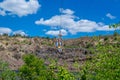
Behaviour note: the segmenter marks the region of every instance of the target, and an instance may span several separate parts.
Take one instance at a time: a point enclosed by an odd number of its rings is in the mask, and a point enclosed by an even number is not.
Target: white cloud
[[[41,6],[38,1],[39,0],[28,0],[30,1],[22,0],[4,0],[4,1],[0,3],[0,10],[1,8],[0,12],[1,10],[3,14],[4,13],[8,15],[18,15],[19,17],[26,16],[29,14],[35,14],[37,11],[40,6],[41,8]]]
[[[7,34],[9,35],[12,31],[10,28],[0,27],[0,35]]]
[[[102,23],[101,22],[97,23],[94,21],[89,20],[85,19],[78,19],[78,17],[76,17],[72,12],[71,14],[68,10],[67,12],[68,9],[65,10],[64,9],[62,10],[66,12],[63,13],[62,11],[63,14],[59,15],[56,15],[47,20],[44,20],[44,18],[42,18],[39,20],[38,20],[34,22],[38,25],[44,25],[52,27],[58,27],[58,26],[63,29],[68,31],[69,33],[74,34],[78,33],[79,32],[93,32],[98,30],[101,31],[112,30],[114,29],[109,29],[109,26]],[[71,11],[73,10],[71,10],[69,9]]]
[[[0,27],[0,35],[6,34],[10,35],[12,32],[13,35],[20,34],[22,36],[27,36],[27,35],[24,31],[20,30],[14,31],[13,33],[12,29],[4,27]]]
[[[62,35],[62,36],[66,36],[67,35],[67,31],[63,29],[59,30],[51,30],[45,33],[48,35],[58,36],[60,30]]]
[[[62,13],[67,14],[73,14],[75,12],[69,9],[65,9],[61,8],[58,10]]]
[[[16,31],[15,32],[14,30],[13,35],[16,35],[27,36],[27,35],[24,31],[20,30]]]
[[[1,10],[0,11],[0,15],[5,16],[6,15],[5,11]]]
[[[107,24],[106,26],[102,26],[97,28],[98,31],[113,31],[115,29],[113,28],[109,28],[109,26]]]
[[[107,17],[111,19],[114,19],[117,18],[109,13],[107,13],[106,16]]]

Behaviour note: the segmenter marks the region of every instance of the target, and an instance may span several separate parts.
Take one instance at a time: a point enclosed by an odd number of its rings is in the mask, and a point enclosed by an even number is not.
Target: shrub
[[[19,60],[21,58],[21,54],[20,53],[16,53],[12,56],[16,59]]]
[[[45,66],[44,62],[43,60],[38,58],[35,56],[31,54],[27,54],[29,55],[25,55],[23,58],[23,59],[25,63],[19,70],[19,74],[20,80],[75,80],[74,76],[66,69],[61,66],[55,65],[57,64],[53,62],[53,63],[48,66]]]
[[[0,74],[0,80],[16,80],[17,79],[17,75],[14,71],[10,70],[7,63],[0,60],[0,71],[1,69]]]
[[[43,63],[43,60],[41,59],[39,59],[35,56],[31,54],[27,54],[29,55],[25,55],[23,58],[23,59],[25,63],[19,70],[20,72],[19,73],[21,80],[47,80],[47,72],[46,67]]]
[[[119,76],[120,70],[120,66],[119,68],[120,62],[119,64],[120,60],[119,56],[120,54],[120,49],[119,49],[120,47],[116,46],[112,47],[114,46],[110,44],[109,44],[102,46],[100,45],[96,47],[98,51],[98,52],[93,58],[91,61],[86,61],[85,66],[82,68],[86,68],[84,70],[86,71],[85,76],[86,76],[86,80],[119,80],[120,78],[120,74]],[[116,45],[115,43],[114,45]]]
[[[108,37],[106,37],[105,36],[104,41],[107,41],[108,39]]]

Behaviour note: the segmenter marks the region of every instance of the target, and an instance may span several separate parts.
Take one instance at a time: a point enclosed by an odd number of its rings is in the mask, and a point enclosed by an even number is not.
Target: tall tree
[[[116,23],[109,25],[109,28],[114,28],[115,30],[116,31],[119,27],[120,29],[120,22],[118,23]]]
[[[120,31],[120,22],[118,23],[116,23],[109,25],[109,28],[114,28],[115,29],[114,34],[114,36],[117,36],[118,34],[117,29],[119,29]]]

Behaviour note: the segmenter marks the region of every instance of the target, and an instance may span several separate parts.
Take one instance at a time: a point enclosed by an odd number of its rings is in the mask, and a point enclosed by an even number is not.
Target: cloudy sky
[[[3,33],[12,34],[18,34],[32,36],[47,36],[54,37],[58,35],[58,34],[60,30],[64,38],[77,38],[83,36],[103,35],[113,34],[114,29],[109,29],[109,24],[116,23],[120,21],[120,0],[0,0],[0,34],[5,34]]]

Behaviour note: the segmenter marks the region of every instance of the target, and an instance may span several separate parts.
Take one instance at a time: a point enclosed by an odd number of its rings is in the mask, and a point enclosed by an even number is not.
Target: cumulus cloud
[[[14,30],[13,35],[16,35],[27,36],[27,35],[24,31],[20,30],[16,31],[15,32]]]
[[[112,31],[116,29],[113,28],[109,28],[109,26],[104,24],[105,23],[100,22],[97,24],[100,26],[96,29],[99,31]]]
[[[85,19],[78,19],[78,17],[76,17],[73,13],[75,12],[69,9],[65,9],[65,11],[63,8],[62,13],[60,8],[60,11],[62,14],[60,15],[56,15],[52,17],[51,18],[46,20],[43,18],[42,18],[39,20],[35,21],[35,24],[40,25],[44,25],[52,27],[58,27],[58,26],[63,29],[68,31],[69,33],[74,34],[78,33],[79,32],[88,32],[101,31],[105,31],[112,30],[114,29],[109,29],[109,26],[104,24],[101,22],[97,23],[97,22]]]
[[[116,17],[109,13],[107,13],[106,16],[107,17],[111,19],[115,19]]]
[[[6,34],[10,34],[12,31],[10,28],[0,27],[0,35]]]
[[[24,31],[20,30],[14,31],[12,29],[4,27],[0,27],[0,35],[6,34],[11,35],[9,34],[17,35],[18,34],[22,36],[27,36],[27,35]]]
[[[62,13],[67,14],[73,14],[75,12],[69,9],[65,9],[61,8],[58,10]]]
[[[62,36],[66,36],[67,35],[67,31],[63,29],[59,30],[51,30],[45,33],[48,35],[58,36],[59,32],[61,31]]]
[[[0,15],[5,16],[6,15],[5,11],[1,10],[0,11]]]
[[[0,2],[0,15],[6,15],[4,14],[11,15],[18,15],[19,17],[26,16],[29,14],[35,14],[39,8],[40,6],[41,8],[41,6],[38,1],[39,0],[28,0],[30,1],[22,0],[3,0],[3,2]]]

